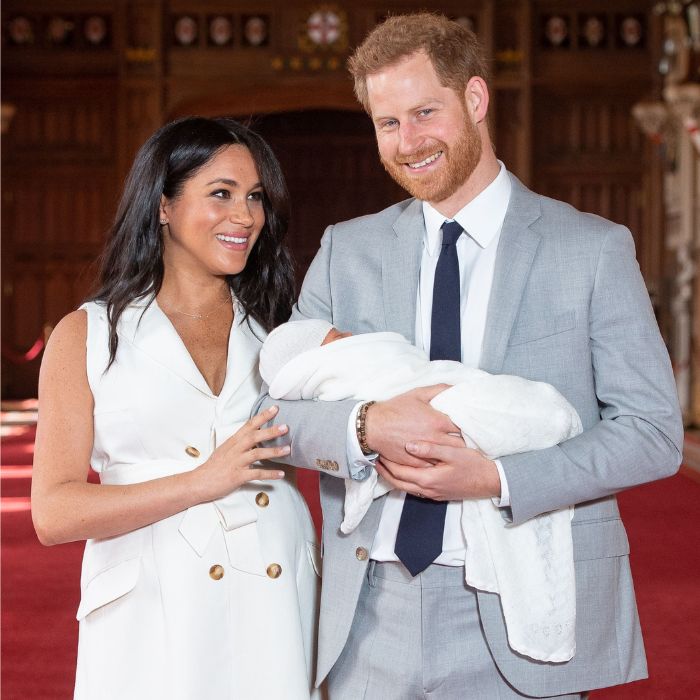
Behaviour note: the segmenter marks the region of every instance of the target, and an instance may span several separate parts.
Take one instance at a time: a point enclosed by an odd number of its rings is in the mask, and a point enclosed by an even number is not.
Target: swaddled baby
[[[355,335],[340,332],[324,320],[307,320],[285,323],[268,335],[260,354],[260,372],[272,398],[294,400],[385,400],[414,388],[442,383],[452,385],[434,397],[430,405],[447,415],[459,427],[466,444],[477,449],[491,460],[509,454],[551,447],[582,432],[579,414],[553,386],[508,375],[494,375],[447,360],[430,361],[428,355],[397,333],[384,332]],[[571,507],[541,515],[517,526],[509,525],[490,499],[469,499],[462,502],[461,524],[466,543],[465,579],[470,586],[500,594],[511,648],[541,661],[566,661],[574,655],[575,593],[571,531]],[[348,534],[358,525],[374,499],[392,488],[373,471],[365,481],[346,480],[345,512],[341,530]]]

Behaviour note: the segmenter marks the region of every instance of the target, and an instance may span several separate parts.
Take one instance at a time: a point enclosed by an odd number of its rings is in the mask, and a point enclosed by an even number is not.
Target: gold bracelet
[[[355,423],[356,433],[360,448],[364,455],[368,455],[373,453],[373,451],[368,445],[366,439],[366,415],[369,408],[377,402],[375,401],[370,401],[363,404],[358,410]]]

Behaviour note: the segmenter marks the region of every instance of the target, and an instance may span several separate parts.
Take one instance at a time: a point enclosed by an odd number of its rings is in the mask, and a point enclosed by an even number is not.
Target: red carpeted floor
[[[80,561],[83,546],[80,542],[51,548],[41,547],[34,534],[28,507],[33,437],[31,404],[26,404],[29,413],[4,414],[2,450],[2,694],[4,700],[66,700],[71,699],[78,629],[73,615],[78,606]],[[632,548],[632,563],[651,676],[649,680],[592,693],[591,700],[686,700],[700,696],[700,497],[700,479],[698,473],[684,468],[679,476],[621,494],[619,500]],[[299,484],[308,499],[318,525],[319,514],[316,474],[300,471]]]

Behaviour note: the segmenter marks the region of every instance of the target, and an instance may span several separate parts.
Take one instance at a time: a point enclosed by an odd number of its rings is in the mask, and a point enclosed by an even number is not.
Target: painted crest
[[[313,9],[307,17],[299,33],[299,49],[309,52],[326,49],[337,51],[342,51],[347,48],[348,40],[348,25],[346,13],[339,7],[335,5],[322,5]]]

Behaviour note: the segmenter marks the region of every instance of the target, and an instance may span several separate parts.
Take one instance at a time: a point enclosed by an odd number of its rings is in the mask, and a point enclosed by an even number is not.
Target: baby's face
[[[331,329],[326,335],[321,345],[323,346],[340,339],[352,336],[352,333],[348,332],[342,332],[335,328],[331,328]]]

